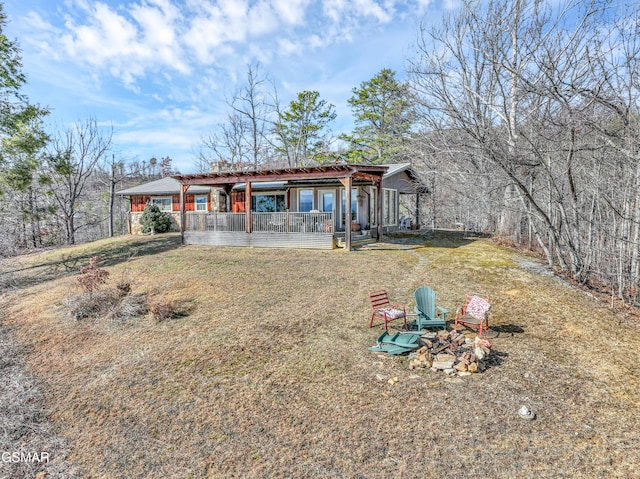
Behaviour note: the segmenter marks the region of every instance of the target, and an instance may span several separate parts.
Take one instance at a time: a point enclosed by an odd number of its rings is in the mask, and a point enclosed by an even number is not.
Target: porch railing
[[[333,233],[334,229],[333,217],[332,213],[314,213],[284,212],[264,213],[253,212],[251,216],[252,220],[252,231],[259,232],[290,233]],[[185,216],[186,230],[197,231],[226,231],[245,232],[245,213],[221,213],[217,212],[203,213],[187,212]]]

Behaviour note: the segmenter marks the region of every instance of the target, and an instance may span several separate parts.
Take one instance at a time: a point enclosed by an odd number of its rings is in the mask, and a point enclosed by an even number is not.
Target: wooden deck
[[[188,212],[185,217],[186,228],[183,233],[183,244],[200,245],[275,248],[325,249],[346,248],[346,235],[344,231],[334,232],[334,222],[332,213],[251,213],[251,232],[246,232],[245,213],[194,213]],[[375,242],[376,240],[369,231],[352,232],[351,246],[359,246]]]

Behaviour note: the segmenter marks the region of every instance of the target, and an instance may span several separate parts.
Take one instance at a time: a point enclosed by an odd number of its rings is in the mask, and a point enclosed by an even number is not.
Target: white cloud
[[[393,17],[393,2],[385,2],[384,7],[374,0],[324,0],[323,5],[324,12],[334,23],[341,23],[358,21],[359,17],[371,17],[381,23],[387,23],[391,21]]]
[[[85,0],[68,0],[65,17],[64,26],[56,27],[34,12],[29,17],[39,49],[46,51],[52,56],[59,52],[56,58],[69,60],[83,68],[89,67],[118,78],[132,91],[139,91],[137,83],[168,71],[186,75],[212,65],[224,69],[231,69],[258,60],[268,65],[279,56],[289,57],[303,54],[307,49],[316,50],[332,44],[352,41],[356,32],[392,21],[395,14],[395,0],[323,0],[322,5],[310,0],[136,0],[122,4],[110,4],[113,0],[92,2]]]
[[[393,17],[393,4],[387,4],[384,8],[378,4],[375,0],[355,0],[352,5],[352,7],[357,15],[361,15],[373,17],[381,23],[387,23],[391,21]]]
[[[176,38],[177,21],[179,20],[179,11],[166,0],[157,0],[152,4],[135,4],[130,8],[128,17],[115,11],[105,3],[99,2],[93,4],[79,3],[86,16],[80,22],[70,15],[66,16],[65,26],[68,33],[61,36],[62,47],[69,57],[79,63],[89,64],[95,67],[104,68],[128,85],[135,83],[136,79],[145,75],[148,69],[169,68],[185,73],[189,71],[188,65],[183,62]]]
[[[273,0],[272,3],[273,8],[280,18],[290,25],[300,25],[304,23],[307,8],[311,2],[311,0]]]
[[[171,65],[180,72],[186,73],[190,70],[180,57],[177,37],[178,33],[178,22],[182,19],[179,10],[172,4],[166,0],[154,0],[157,7],[136,5],[133,6],[131,14],[141,28],[140,40],[141,50],[148,60],[158,62],[164,65]]]
[[[258,1],[248,12],[247,19],[247,31],[249,36],[253,37],[257,37],[277,31],[280,25],[277,17],[269,1]]]
[[[279,49],[279,53],[283,56],[288,56],[294,54],[298,54],[302,52],[302,47],[300,44],[296,43],[289,39],[284,39],[278,40]]]

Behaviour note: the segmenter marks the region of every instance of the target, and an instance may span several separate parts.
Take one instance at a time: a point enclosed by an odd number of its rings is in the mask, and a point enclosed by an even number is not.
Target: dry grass
[[[423,244],[379,244],[351,253],[177,246],[176,236],[165,236],[160,247],[157,238],[125,239],[23,258],[14,265],[7,323],[13,327],[13,335],[28,352],[25,360],[41,391],[54,428],[70,444],[69,458],[85,478],[356,477],[629,478],[637,474],[640,433],[640,386],[634,376],[640,360],[640,332],[619,320],[602,304],[554,278],[535,274],[517,265],[517,255],[486,240],[466,241],[435,237]],[[436,289],[439,304],[454,312],[470,291],[488,296],[493,304],[494,347],[499,354],[489,370],[453,385],[432,371],[409,371],[407,358],[381,356],[368,352],[381,328],[368,329],[367,292],[387,288],[393,300],[412,304],[412,291],[423,283]],[[73,260],[76,253],[84,258],[97,254],[111,258],[108,269],[114,279],[129,271],[132,292],[143,293],[158,304],[182,306],[188,315],[162,321],[105,322],[95,319],[75,322],[55,308],[76,288],[72,274],[59,268],[54,275],[46,264]],[[524,403],[537,413],[536,421],[524,421],[516,413]],[[134,243],[139,253],[128,260],[126,252]],[[145,240],[154,254],[146,254]],[[399,378],[393,386],[386,379]]]

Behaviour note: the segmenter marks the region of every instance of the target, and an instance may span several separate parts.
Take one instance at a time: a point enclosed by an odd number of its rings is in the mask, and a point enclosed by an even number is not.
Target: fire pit
[[[409,369],[428,368],[434,371],[442,371],[447,374],[463,376],[484,371],[486,367],[485,360],[491,353],[492,344],[488,340],[477,337],[473,339],[468,338],[463,334],[455,331],[440,331],[436,333],[427,333],[421,336],[420,341],[421,347],[409,355]]]

